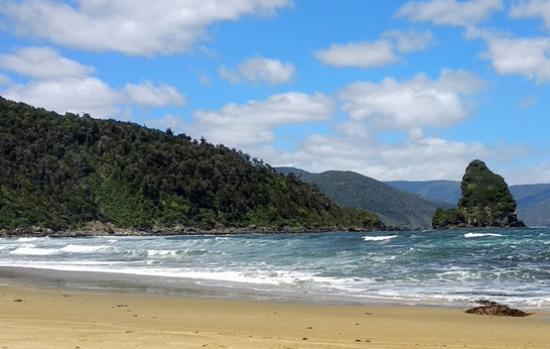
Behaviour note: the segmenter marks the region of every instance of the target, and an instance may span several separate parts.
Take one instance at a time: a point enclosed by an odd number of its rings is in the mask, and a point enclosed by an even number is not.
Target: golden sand
[[[379,306],[330,306],[266,303],[268,302],[197,299],[126,294],[90,294],[81,292],[0,287],[0,349],[30,348],[34,349],[143,348],[243,348],[420,348],[550,348],[550,313],[538,313],[526,318],[503,318],[463,314],[461,309]]]

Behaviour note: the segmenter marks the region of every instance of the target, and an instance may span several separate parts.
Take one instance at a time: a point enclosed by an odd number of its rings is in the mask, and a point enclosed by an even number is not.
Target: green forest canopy
[[[377,217],[364,211],[339,207],[312,186],[301,182],[294,177],[277,174],[270,166],[237,150],[192,139],[184,134],[174,135],[169,129],[165,132],[146,128],[133,123],[110,120],[100,120],[68,113],[64,116],[0,98],[0,228],[9,229],[32,226],[59,228],[77,227],[93,221],[109,222],[119,227],[167,227],[181,225],[206,229],[218,227],[245,227],[252,225],[277,228],[282,226],[309,227],[371,228],[381,226]]]

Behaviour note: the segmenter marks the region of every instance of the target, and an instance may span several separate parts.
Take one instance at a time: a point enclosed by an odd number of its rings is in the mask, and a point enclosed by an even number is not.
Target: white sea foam
[[[35,245],[32,245],[28,246],[23,246],[16,249],[10,252],[11,255],[20,255],[37,256],[54,255],[59,253],[59,249],[43,248],[37,248],[33,246]]]
[[[20,242],[29,242],[38,240],[40,238],[34,237],[21,237],[23,238],[18,238],[17,241]]]
[[[502,234],[492,233],[475,233],[472,232],[464,234],[465,239],[466,238],[470,238],[487,237],[499,237],[503,236]]]
[[[84,245],[70,244],[60,249],[60,252],[71,253],[95,253],[102,250],[109,248],[109,246],[103,245]]]
[[[147,250],[147,256],[163,257],[168,256],[172,257],[177,255],[178,251],[179,250]]]
[[[544,266],[545,256],[544,244],[548,243],[549,234],[528,236],[524,231],[506,233],[496,230],[472,230],[459,233],[453,232],[438,234],[420,232],[345,234],[337,242],[333,233],[311,239],[300,236],[294,239],[285,236],[229,237],[211,236],[166,238],[114,237],[52,239],[23,242],[8,238],[0,239],[0,266],[37,268],[83,272],[121,273],[131,275],[145,282],[152,277],[180,278],[180,284],[195,284],[204,287],[228,287],[237,291],[256,292],[270,296],[304,295],[313,300],[333,299],[358,301],[391,302],[407,304],[466,304],[470,300],[482,297],[524,308],[534,307],[550,309],[550,302],[546,286],[550,275]],[[497,269],[492,261],[494,257],[511,259],[515,262]],[[490,245],[495,251],[490,254],[476,253]],[[490,236],[507,236],[504,244]],[[475,253],[481,260],[470,261],[471,253]],[[442,248],[450,258],[439,258]],[[531,281],[527,287],[524,280],[526,275]],[[327,253],[316,253],[326,249]]]
[[[397,237],[397,235],[391,235],[387,236],[364,236],[363,239],[365,241],[383,241],[390,240]]]

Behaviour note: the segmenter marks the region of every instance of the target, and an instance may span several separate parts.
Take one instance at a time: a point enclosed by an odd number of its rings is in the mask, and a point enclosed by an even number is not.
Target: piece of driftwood
[[[520,317],[524,317],[532,314],[527,313],[518,309],[513,309],[506,305],[500,304],[496,302],[487,300],[477,300],[476,302],[479,306],[471,308],[465,311],[466,313],[471,314],[484,315],[501,316]]]

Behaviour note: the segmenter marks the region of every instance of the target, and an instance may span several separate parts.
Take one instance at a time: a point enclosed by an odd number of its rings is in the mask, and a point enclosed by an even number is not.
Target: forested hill
[[[451,207],[451,205],[439,202],[432,202],[418,195],[399,190],[384,183],[358,173],[347,171],[327,171],[320,173],[310,173],[300,169],[289,167],[280,167],[276,170],[285,174],[292,173],[305,182],[314,184],[326,195],[340,205],[347,207],[363,209],[376,214],[382,219],[385,224],[404,229],[431,229],[432,217],[437,208],[445,207]]]
[[[0,229],[6,231],[21,227],[36,226],[63,229],[79,227],[92,222],[101,222],[124,228],[139,227],[143,228],[185,226],[203,229],[256,226],[277,229],[287,226],[295,228],[370,228],[383,227],[377,217],[363,211],[339,207],[313,187],[292,177],[275,173],[271,167],[236,150],[195,140],[183,134],[178,135],[146,128],[135,124],[109,120],[100,120],[72,114],[61,115],[0,98]]]

